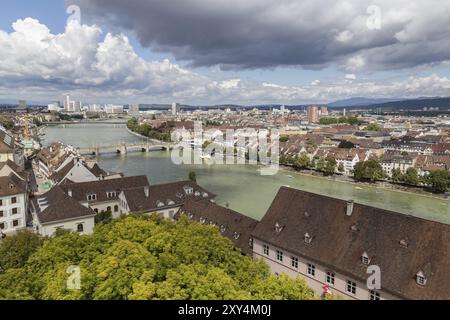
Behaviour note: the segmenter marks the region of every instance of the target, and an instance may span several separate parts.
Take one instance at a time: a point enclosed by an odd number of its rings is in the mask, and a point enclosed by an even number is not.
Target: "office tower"
[[[311,123],[318,123],[319,121],[319,110],[317,106],[309,106],[307,110],[308,122]]]
[[[172,106],[172,115],[176,116],[178,112],[178,107],[177,103],[173,103]]]

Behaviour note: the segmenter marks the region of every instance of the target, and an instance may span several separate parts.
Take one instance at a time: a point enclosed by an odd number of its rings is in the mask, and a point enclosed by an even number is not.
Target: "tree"
[[[192,171],[190,172],[189,173],[189,180],[193,182],[196,182],[197,181],[196,172]]]
[[[288,142],[289,141],[289,137],[287,136],[280,136],[279,141],[282,143]]]
[[[446,193],[450,187],[450,171],[440,170],[439,171],[435,171],[430,173],[425,179],[426,183],[431,186],[431,188],[434,193]]]
[[[372,123],[368,125],[365,129],[365,130],[370,131],[381,131],[382,129],[382,128],[379,124],[375,123]]]
[[[406,172],[403,176],[402,178],[403,182],[409,185],[414,186],[418,186],[420,183],[420,178],[416,169],[412,167],[410,168],[408,168]]]
[[[374,182],[385,178],[385,174],[381,165],[377,160],[370,160],[357,163],[354,168],[354,179],[358,181],[369,181]]]
[[[345,171],[345,169],[343,163],[341,162],[338,167],[338,171],[341,173],[344,173]]]
[[[398,168],[396,168],[392,170],[392,176],[391,180],[395,183],[399,183],[403,181],[403,175],[400,169]]]
[[[342,149],[351,149],[355,148],[355,145],[351,142],[346,140],[342,140],[344,141],[341,141],[338,147]]]
[[[76,233],[67,233],[55,238],[48,239],[18,268],[9,268],[0,274],[0,299],[71,299],[98,300],[111,299],[121,300],[174,299],[246,299],[315,299],[313,292],[303,280],[294,280],[284,275],[277,277],[270,275],[268,267],[263,261],[257,261],[245,256],[233,246],[231,241],[221,235],[218,227],[208,226],[193,222],[185,217],[176,222],[165,220],[157,215],[149,217],[142,214],[135,214],[115,220],[108,224],[96,225],[93,235],[80,235]],[[69,275],[66,270],[73,265],[78,267],[81,283],[81,290],[73,290],[66,285]]]
[[[325,166],[324,170],[325,174],[329,175],[333,175],[336,171],[337,162],[335,158],[329,157],[328,156],[325,160]]]
[[[103,223],[110,223],[112,220],[112,212],[110,211],[106,211],[108,212],[103,212],[97,213],[97,214],[95,218],[95,222],[96,224]]]
[[[43,239],[38,235],[32,232],[28,231],[19,231],[18,233],[12,236],[6,238],[0,242],[0,271],[8,269],[20,268],[24,266],[30,256],[42,245]]]
[[[310,159],[308,155],[304,153],[303,153],[296,159],[295,163],[296,167],[300,168],[301,169],[305,169],[309,168],[311,163]]]

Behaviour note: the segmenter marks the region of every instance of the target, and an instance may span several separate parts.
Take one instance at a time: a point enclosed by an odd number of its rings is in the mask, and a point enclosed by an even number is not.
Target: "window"
[[[235,232],[234,235],[234,239],[238,240],[240,237],[240,233]]]
[[[118,212],[119,208],[118,204],[117,206],[116,204],[114,207],[114,212]]]
[[[0,230],[5,230],[6,228],[5,223],[0,223]]]
[[[13,223],[13,227],[18,227],[19,225],[19,220],[14,220]]]
[[[107,212],[112,212],[112,210],[110,206],[107,207]]]
[[[426,281],[425,277],[421,276],[418,275],[417,278],[417,284],[422,285],[420,286],[425,286],[426,282]]]
[[[270,249],[268,245],[264,245],[263,247],[263,251],[264,255],[269,256],[270,252]]]
[[[84,232],[84,225],[82,224],[78,224],[77,227],[77,232]]]
[[[367,253],[365,252],[364,252],[361,258],[361,262],[365,265],[369,265],[370,261],[370,259]]]
[[[0,200],[0,206],[3,206],[3,200]]]
[[[332,272],[327,272],[326,277],[326,283],[332,285],[336,284],[335,283],[335,274]]]
[[[11,199],[11,203],[13,204],[17,203],[17,198],[16,197],[12,197]]]
[[[277,260],[281,262],[283,262],[283,252],[278,250],[277,251]]]
[[[370,300],[380,300],[380,293],[376,291],[372,290],[371,292],[370,290]]]
[[[0,212],[0,217],[4,217],[4,212],[2,209]]]
[[[98,214],[99,213],[98,209],[94,209],[94,212]]]
[[[17,208],[13,208],[12,210],[12,214],[14,215],[18,214],[18,209]]]
[[[291,266],[296,269],[298,269],[299,261],[297,257],[291,257]]]
[[[308,263],[307,274],[313,277],[315,276],[315,265],[309,264]]]
[[[350,280],[348,280],[347,283],[347,292],[352,294],[355,295],[356,293],[356,283]]]

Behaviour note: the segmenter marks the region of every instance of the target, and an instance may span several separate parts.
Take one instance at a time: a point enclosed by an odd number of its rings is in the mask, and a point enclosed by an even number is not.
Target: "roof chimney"
[[[348,216],[352,216],[354,207],[354,202],[353,200],[349,200],[348,202],[347,200],[347,204],[346,215]]]
[[[144,192],[146,197],[148,198],[149,196],[149,187],[147,186],[145,187],[144,188]]]

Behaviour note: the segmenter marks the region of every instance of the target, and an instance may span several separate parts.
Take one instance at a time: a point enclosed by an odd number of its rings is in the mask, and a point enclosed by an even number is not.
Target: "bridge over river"
[[[77,151],[82,155],[95,155],[116,153],[117,154],[126,154],[130,152],[146,152],[166,150],[171,150],[174,144],[162,142],[139,142],[141,143],[124,144],[98,145],[90,147],[85,147],[77,148]]]

